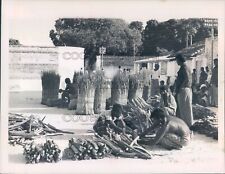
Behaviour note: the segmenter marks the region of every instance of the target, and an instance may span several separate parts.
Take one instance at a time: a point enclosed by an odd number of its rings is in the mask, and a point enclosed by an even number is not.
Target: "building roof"
[[[190,46],[186,48],[182,49],[181,50],[177,52],[172,54],[169,56],[167,57],[176,57],[174,56],[178,53],[184,54],[183,55],[188,58],[195,57],[204,53],[205,51],[205,41],[199,41],[201,42],[197,42]]]
[[[168,54],[167,56],[153,57],[148,58],[140,60],[134,61],[134,63],[145,63],[150,62],[165,61],[169,61],[173,59],[174,58],[168,58]]]

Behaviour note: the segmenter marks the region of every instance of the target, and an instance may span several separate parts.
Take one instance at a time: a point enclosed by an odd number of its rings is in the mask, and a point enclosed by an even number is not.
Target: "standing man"
[[[154,68],[152,72],[151,79],[151,96],[158,95],[159,95],[160,90],[159,89],[159,85],[160,71],[159,69],[160,67],[158,63],[157,62],[154,66]]]
[[[217,107],[218,105],[218,59],[214,59],[214,64],[215,66],[212,71],[212,74],[210,83],[212,91],[212,95],[211,102],[212,106],[213,106]]]
[[[197,76],[196,69],[193,69],[192,78],[192,89],[193,97],[192,102],[195,104],[197,101]]]
[[[197,76],[196,69],[193,69],[192,78],[192,87],[196,86],[197,84]]]
[[[204,67],[201,67],[201,70],[199,82],[199,86],[203,85],[201,84],[206,84],[207,78],[208,76],[204,69]]]
[[[178,54],[176,57],[176,61],[177,63],[180,67],[176,81],[176,92],[179,110],[179,114],[180,118],[184,120],[185,122],[189,127],[192,126],[193,122],[192,102],[192,92],[191,88],[192,80],[191,70],[189,68],[186,63],[186,61],[182,54]]]

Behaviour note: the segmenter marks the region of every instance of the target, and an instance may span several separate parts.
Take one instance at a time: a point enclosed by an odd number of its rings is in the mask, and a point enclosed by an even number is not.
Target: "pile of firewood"
[[[57,161],[61,160],[61,151],[58,146],[58,145],[55,144],[54,141],[50,140],[48,140],[43,144],[35,144],[34,142],[27,144],[24,145],[24,153],[23,153],[25,157],[26,163],[31,163],[48,162],[59,162]]]
[[[209,117],[207,116],[215,117],[216,115],[217,114],[208,108],[197,104],[196,105],[192,105],[193,113],[194,120],[195,119],[203,119]]]
[[[191,130],[195,131],[201,134],[203,134],[207,136],[217,140],[218,138],[218,120],[215,112],[214,112],[208,108],[198,105],[193,105],[193,118],[197,120],[191,128]]]
[[[50,124],[47,124],[43,122],[45,118],[45,117],[42,119],[40,119],[32,115],[28,117],[18,114],[9,114],[8,130],[9,136],[9,143],[14,145],[16,144],[20,144],[20,145],[24,144],[24,139],[32,139],[36,137],[45,136],[50,136],[63,135],[63,133],[73,134],[73,132],[66,131],[58,129]]]
[[[191,130],[195,131],[201,134],[203,134],[209,137],[213,137],[211,138],[218,140],[218,121],[215,117],[211,116],[210,116],[197,120],[191,128]]]
[[[140,98],[138,97],[129,101],[127,105],[123,107],[123,114],[125,118],[125,120],[129,120],[129,122],[131,122],[135,125],[136,125],[138,132],[138,134],[144,132],[151,124],[150,116],[151,112],[153,109],[153,107],[145,102],[143,98]]]
[[[82,160],[97,159],[101,159],[109,155],[111,152],[110,148],[104,143],[98,141],[85,139],[77,139],[73,138],[69,140],[69,147],[65,149],[63,155],[63,159],[78,160]]]
[[[119,134],[121,135],[116,134],[109,138],[108,136],[104,135],[102,137],[98,136],[99,138],[96,140],[105,143],[111,150],[112,155],[119,157],[132,158],[151,159],[152,157],[152,155],[143,147],[138,144],[137,143],[135,140],[133,140],[125,134]]]
[[[70,140],[69,141],[69,147],[65,149],[63,155],[63,159],[78,160],[100,159],[111,156],[130,158],[132,158],[151,159],[152,157],[150,153],[141,146],[136,143],[133,142],[128,136],[124,135],[120,134],[122,135],[118,135],[112,136],[110,139],[108,136],[104,135],[102,137],[98,136],[94,139],[90,140],[84,139],[79,139],[75,140],[74,138]]]

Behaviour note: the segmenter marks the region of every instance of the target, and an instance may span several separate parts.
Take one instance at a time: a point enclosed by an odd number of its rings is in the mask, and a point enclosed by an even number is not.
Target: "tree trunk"
[[[188,33],[186,33],[186,49],[188,46],[189,37],[188,39]]]
[[[190,35],[190,47],[192,44],[192,35]]]

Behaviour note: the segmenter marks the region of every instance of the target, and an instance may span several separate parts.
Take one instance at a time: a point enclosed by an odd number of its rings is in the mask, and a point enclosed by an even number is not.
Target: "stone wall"
[[[42,91],[41,80],[41,75],[43,71],[54,71],[60,74],[61,78],[61,82],[60,86],[63,87],[64,85],[64,77],[68,77],[72,79],[74,71],[80,71],[80,69],[84,67],[84,49],[76,47],[50,47],[28,46],[10,46],[9,49],[9,91]]]

